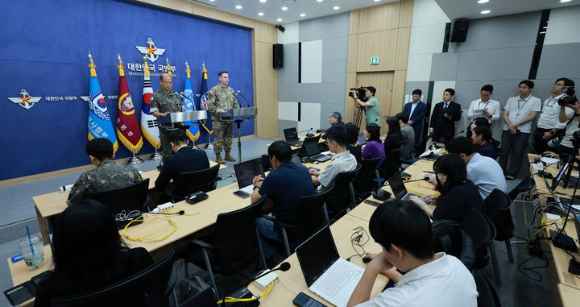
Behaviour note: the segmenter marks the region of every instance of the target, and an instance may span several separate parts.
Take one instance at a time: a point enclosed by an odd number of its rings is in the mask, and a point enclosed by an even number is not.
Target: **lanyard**
[[[482,110],[481,109],[480,104],[484,102],[481,100],[480,100],[478,104],[478,109]],[[489,99],[488,102],[484,103],[485,105],[484,111],[485,110],[487,110],[487,106],[489,102]]]
[[[518,99],[517,104],[518,102],[518,115],[523,108],[524,108],[527,103],[531,98],[531,94],[529,98],[525,100],[524,99],[524,104],[520,107],[520,101],[522,101],[523,99]]]

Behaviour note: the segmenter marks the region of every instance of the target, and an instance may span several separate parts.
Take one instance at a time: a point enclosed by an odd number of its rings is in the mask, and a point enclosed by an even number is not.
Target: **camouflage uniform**
[[[168,112],[172,113],[177,112],[182,112],[183,102],[176,92],[172,91],[167,93],[161,89],[152,94],[151,102],[150,113],[157,112],[163,113]],[[171,155],[172,151],[168,137],[168,133],[173,129],[175,129],[173,125],[165,123],[159,123],[159,131],[161,147],[161,153],[164,161]],[[180,126],[184,124],[180,123],[174,126]]]
[[[69,205],[77,203],[83,199],[85,194],[89,192],[99,192],[113,190],[129,186],[141,182],[143,179],[137,170],[130,166],[124,166],[118,165],[111,160],[107,159],[100,163],[97,167],[82,174],[81,175],[72,188],[67,200],[67,204]]]
[[[234,92],[230,87],[224,87],[219,84],[211,88],[208,94],[208,108],[212,115],[213,127],[213,132],[215,140],[214,143],[214,151],[219,154],[223,147],[227,153],[231,150],[233,131],[233,123],[230,123],[219,120],[217,109],[221,109],[225,111],[235,108],[239,108]]]

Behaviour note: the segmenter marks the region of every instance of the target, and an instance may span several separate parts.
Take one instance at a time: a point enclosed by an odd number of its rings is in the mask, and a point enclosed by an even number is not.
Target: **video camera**
[[[354,97],[354,92],[358,93],[357,94],[357,96],[361,101],[365,102],[369,99],[365,97],[366,89],[366,87],[360,86],[362,87],[356,88],[350,88],[351,93],[350,91],[347,96]]]
[[[560,106],[564,106],[572,104],[577,104],[578,100],[575,94],[575,90],[573,86],[564,86],[563,88],[562,86],[562,91],[566,94],[557,101]]]

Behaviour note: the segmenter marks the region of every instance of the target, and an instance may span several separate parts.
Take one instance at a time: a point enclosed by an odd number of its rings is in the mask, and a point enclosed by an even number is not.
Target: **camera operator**
[[[551,97],[545,100],[542,106],[542,110],[539,117],[536,130],[534,134],[534,141],[533,148],[538,153],[542,153],[551,148],[550,150],[555,150],[563,138],[567,122],[574,116],[574,110],[570,108],[565,108],[565,114],[567,118],[566,122],[560,123],[559,116],[560,109],[557,101],[566,94],[561,90],[564,86],[573,86],[574,82],[567,78],[558,78],[555,82],[551,89]]]
[[[373,123],[381,127],[381,122],[379,112],[379,101],[375,98],[376,90],[373,86],[369,86],[365,88],[365,97],[367,100],[366,102],[362,100],[358,97],[358,91],[352,92],[352,95],[348,95],[352,97],[356,107],[364,107],[365,109],[366,125]]]
[[[580,105],[576,97],[574,87],[574,82],[569,79],[568,85],[562,88],[564,95],[557,101],[560,107],[559,116],[559,122],[566,125],[565,135],[557,148],[557,154],[577,155],[575,150],[572,142],[574,137],[574,132],[578,130],[580,126]],[[567,115],[567,109],[570,109],[574,111],[574,116],[571,120]]]

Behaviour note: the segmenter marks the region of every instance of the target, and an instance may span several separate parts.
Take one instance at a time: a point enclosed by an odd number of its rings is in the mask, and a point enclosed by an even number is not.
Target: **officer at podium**
[[[158,118],[163,117],[171,113],[180,112],[184,111],[183,107],[183,103],[177,92],[172,91],[172,77],[166,73],[160,74],[160,82],[161,88],[152,95],[150,111],[152,115]],[[183,124],[159,123],[158,127],[159,131],[161,146],[162,162],[165,163],[166,159],[171,155],[172,151],[170,143],[168,139],[169,132],[174,129],[176,125],[178,126]]]
[[[214,149],[216,157],[216,163],[225,164],[225,162],[220,155],[223,147],[225,151],[225,160],[234,162],[236,159],[230,154],[232,145],[233,127],[233,123],[220,120],[218,114],[229,110],[233,108],[239,108],[235,94],[232,88],[228,86],[229,82],[229,75],[227,71],[222,71],[218,73],[219,79],[219,84],[211,88],[208,92],[208,108],[211,113],[213,123],[214,145]]]

